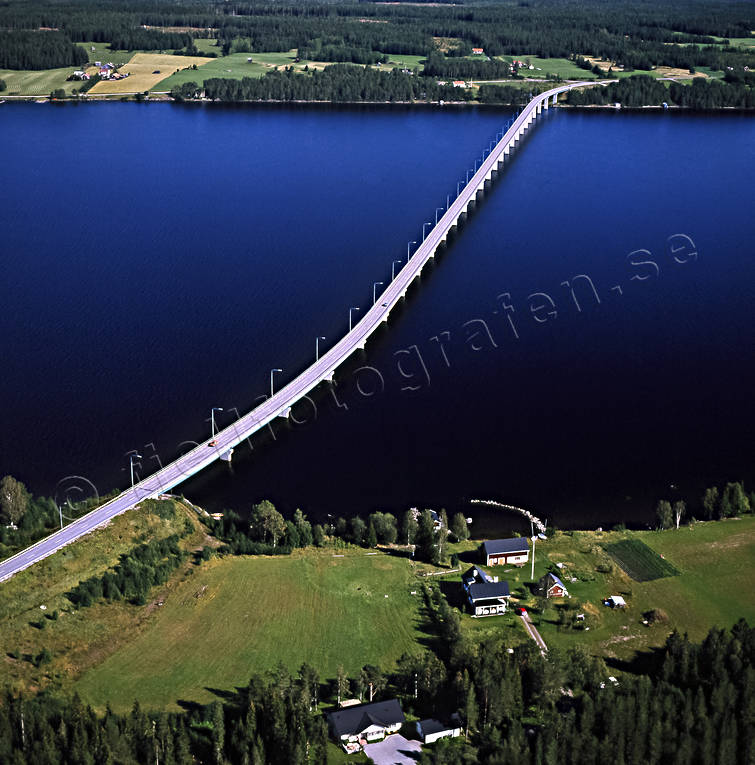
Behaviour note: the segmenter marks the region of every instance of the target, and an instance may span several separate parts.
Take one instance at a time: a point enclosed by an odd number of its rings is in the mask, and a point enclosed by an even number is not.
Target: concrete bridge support
[[[221,453],[220,459],[229,463],[231,462],[232,456],[234,449],[232,448],[227,451],[222,454]]]

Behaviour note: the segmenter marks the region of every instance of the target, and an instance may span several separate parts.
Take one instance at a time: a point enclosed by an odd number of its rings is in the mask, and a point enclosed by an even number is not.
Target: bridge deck
[[[364,347],[368,339],[389,314],[453,227],[502,160],[506,152],[534,119],[542,107],[552,96],[589,83],[575,83],[554,88],[537,96],[529,102],[411,257],[353,329],[309,367],[270,398],[217,434],[214,447],[208,447],[209,439],[100,507],[15,555],[0,563],[0,581],[37,562],[136,505],[142,499],[155,497],[168,491],[216,460],[277,417],[282,415],[294,404],[320,383],[331,378],[333,371],[357,349]]]

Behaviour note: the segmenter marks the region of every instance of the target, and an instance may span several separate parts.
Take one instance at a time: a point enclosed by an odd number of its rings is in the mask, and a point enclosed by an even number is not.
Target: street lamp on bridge
[[[381,286],[385,283],[381,282],[374,282],[373,287],[373,306],[376,302],[376,290],[377,286]]]
[[[459,196],[460,192],[460,186],[462,186],[465,182],[460,181],[458,182],[457,183],[457,197]]]
[[[133,489],[134,483],[134,459],[141,459],[143,456],[137,453],[131,453],[130,456],[130,466],[131,484]]]
[[[274,373],[282,373],[283,369],[279,368],[271,369],[270,376],[270,381],[271,399],[274,395]]]
[[[323,336],[318,336],[316,339],[316,361],[320,360],[319,359],[319,340],[323,340],[327,339]]]
[[[216,433],[216,429],[214,415],[216,411],[222,412],[224,409],[220,407],[213,407],[211,410],[211,434],[213,438]]]
[[[411,245],[418,243],[414,240],[411,241],[407,243],[407,263],[409,262],[410,256],[410,251]]]
[[[349,311],[349,332],[353,331],[352,330],[352,313],[354,310],[358,311],[361,309],[358,307],[351,307]]]
[[[426,236],[425,229],[426,226],[431,226],[433,225],[432,222],[425,222],[423,225],[423,241],[424,241]]]
[[[403,261],[401,260],[393,260],[392,265],[392,280],[396,279],[395,278],[395,266],[396,264],[403,265]]]
[[[438,221],[438,211],[445,211],[443,207],[437,207],[435,211],[435,225],[437,225]]]

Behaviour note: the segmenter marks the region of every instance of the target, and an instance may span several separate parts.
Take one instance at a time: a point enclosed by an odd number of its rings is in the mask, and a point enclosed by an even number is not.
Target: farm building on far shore
[[[565,586],[558,576],[551,572],[549,572],[539,580],[539,586],[541,594],[547,598],[556,597],[569,597],[569,594]]]
[[[485,564],[489,566],[506,564],[523,565],[527,562],[529,553],[529,545],[526,538],[521,537],[519,538],[490,540],[483,542],[483,556]]]
[[[435,719],[427,719],[416,722],[417,732],[424,744],[430,744],[442,738],[457,737],[462,734],[462,725],[461,720],[458,714],[454,713],[448,721],[442,721]]]

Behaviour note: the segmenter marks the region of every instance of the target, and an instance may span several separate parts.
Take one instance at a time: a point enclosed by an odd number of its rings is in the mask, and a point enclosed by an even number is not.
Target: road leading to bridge
[[[556,96],[575,87],[605,83],[588,83],[578,82],[554,88],[533,98],[516,118],[412,256],[354,328],[313,364],[274,395],[216,435],[212,441],[205,441],[176,460],[69,525],[0,563],[0,581],[7,579],[102,525],[146,499],[156,497],[181,483],[219,458],[229,458],[231,450],[275,418],[288,415],[292,406],[321,382],[332,380],[336,368],[358,349],[364,349],[368,339],[387,318],[395,304],[404,297],[409,286],[458,222],[495,171],[499,169],[528,127]]]

